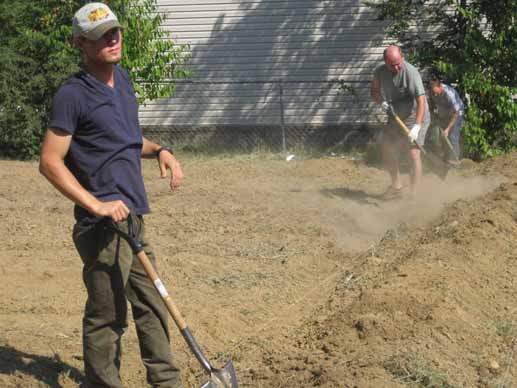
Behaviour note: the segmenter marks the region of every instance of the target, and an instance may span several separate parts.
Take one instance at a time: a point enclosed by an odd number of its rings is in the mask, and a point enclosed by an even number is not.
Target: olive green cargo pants
[[[137,257],[132,252],[128,244],[113,232],[106,229],[102,222],[94,225],[75,224],[73,235],[73,240],[84,264],[83,278],[88,294],[83,321],[83,348],[86,383],[87,388],[123,388],[120,376],[121,337],[128,325],[127,299],[130,302],[139,342],[141,357],[147,371],[147,381],[153,388],[181,388],[179,372],[172,360],[167,322],[167,310],[160,296],[147,276]],[[144,222],[142,217],[133,217],[134,230],[136,237],[142,244],[145,252],[156,268],[155,256],[145,237]],[[119,227],[127,232],[127,222],[120,222]]]

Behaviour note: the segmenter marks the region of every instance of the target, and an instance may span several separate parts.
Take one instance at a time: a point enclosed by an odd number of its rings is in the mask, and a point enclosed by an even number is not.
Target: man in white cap
[[[375,69],[371,87],[371,97],[377,104],[391,104],[397,114],[403,121],[412,122],[410,133],[407,137],[393,118],[389,120],[381,135],[381,156],[391,178],[391,184],[383,195],[385,199],[402,198],[402,184],[399,167],[400,149],[407,149],[411,160],[410,183],[411,194],[414,195],[422,175],[421,151],[416,145],[423,146],[428,128],[430,124],[430,116],[426,94],[421,77],[417,69],[405,60],[402,51],[398,46],[392,45],[385,49],[383,57],[385,62]]]
[[[85,386],[89,388],[123,388],[120,376],[121,337],[127,326],[127,300],[130,302],[138,336],[142,359],[147,371],[147,380],[152,387],[181,388],[179,372],[172,360],[167,322],[167,309],[127,243],[104,226],[106,218],[117,222],[121,229],[128,230],[127,218],[131,214],[137,239],[142,243],[147,255],[156,267],[156,259],[145,236],[143,216],[150,211],[141,171],[141,157],[157,157],[162,178],[167,177],[167,170],[171,171],[170,186],[173,191],[180,185],[183,176],[181,167],[171,150],[154,143],[143,137],[138,120],[138,103],[128,74],[117,65],[122,57],[122,41],[121,26],[115,14],[104,3],[89,3],[77,11],[73,18],[73,42],[83,55],[83,70],[66,80],[54,97],[50,120],[41,149],[40,171],[61,193],[75,203],[74,213],[76,221],[73,232],[73,240],[83,262],[83,278],[88,294],[83,321],[83,346],[85,370]]]

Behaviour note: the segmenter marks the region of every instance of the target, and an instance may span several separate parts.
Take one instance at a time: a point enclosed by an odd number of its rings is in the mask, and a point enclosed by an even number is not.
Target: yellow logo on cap
[[[109,16],[109,14],[107,10],[103,8],[99,8],[95,10],[94,10],[89,14],[88,18],[91,22],[95,22],[99,20],[101,20]]]

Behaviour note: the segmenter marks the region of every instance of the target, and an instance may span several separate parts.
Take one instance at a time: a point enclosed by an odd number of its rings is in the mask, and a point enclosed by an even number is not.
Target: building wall
[[[188,66],[193,72],[192,79],[177,84],[177,91],[173,98],[154,101],[141,108],[141,126],[156,126],[175,127],[284,125],[289,126],[322,126],[347,124],[360,125],[372,120],[367,113],[371,107],[369,95],[369,84],[374,67],[382,60],[382,51],[385,46],[382,23],[375,20],[375,13],[358,0],[158,0],[159,10],[167,15],[164,25],[176,42],[191,44],[192,57]],[[343,93],[337,80],[354,90]]]

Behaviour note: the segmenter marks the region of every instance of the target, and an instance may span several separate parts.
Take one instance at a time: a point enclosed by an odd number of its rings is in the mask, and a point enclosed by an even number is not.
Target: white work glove
[[[384,112],[389,113],[390,109],[389,104],[387,101],[383,101],[381,104],[381,108],[382,108]]]
[[[415,142],[415,144],[418,137],[419,132],[421,128],[421,124],[415,124],[410,131],[408,135],[409,138],[411,142]]]

